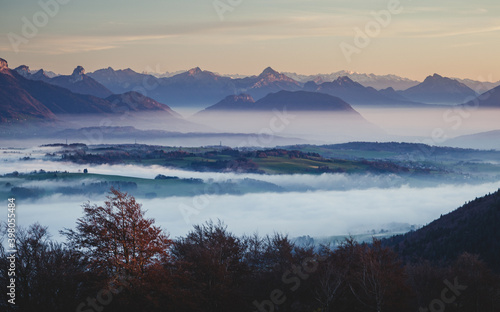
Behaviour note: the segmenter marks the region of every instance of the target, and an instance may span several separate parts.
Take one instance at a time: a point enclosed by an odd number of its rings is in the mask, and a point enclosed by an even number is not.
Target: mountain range
[[[230,94],[248,93],[253,97],[259,99],[272,92],[283,90],[295,91],[301,89],[301,85],[294,80],[269,68],[265,69],[260,75],[234,79],[218,75],[212,72],[202,70],[198,66],[185,72],[171,76],[159,78],[148,74],[139,74],[129,69],[116,71],[111,68],[98,70],[88,75],[114,92],[119,93],[136,90],[161,102],[172,106],[193,107],[207,106],[207,103],[216,102]]]
[[[8,63],[4,60],[0,59],[0,112],[0,122],[6,122],[36,119],[55,119],[55,115],[45,106],[28,92],[20,82],[16,74],[11,72],[8,67]]]
[[[46,82],[47,83],[67,89],[74,93],[81,94],[91,95],[102,98],[106,98],[114,93],[104,86],[85,74],[84,68],[80,66],[76,67],[71,75],[61,75],[51,78],[45,73],[43,69],[32,75],[27,65],[23,65],[16,68],[15,71],[26,79]]]
[[[330,82],[341,77],[346,77],[365,86],[374,88],[378,90],[385,89],[390,87],[396,90],[404,90],[414,86],[420,83],[419,81],[413,80],[395,75],[380,75],[361,73],[344,70],[328,74],[304,75],[288,72],[282,73],[299,82],[304,83],[312,80],[318,84],[325,82]]]
[[[486,92],[485,92],[471,100],[463,104],[471,107],[492,108],[500,108],[500,86],[497,87],[492,89]]]
[[[328,94],[339,97],[353,105],[370,105],[409,106],[421,106],[422,103],[413,102],[393,90],[395,89],[386,89],[379,91],[371,87],[366,87],[354,81],[348,77],[340,77],[331,82],[324,82],[318,85],[313,81],[308,82],[304,86],[305,89],[312,91]]]
[[[125,110],[132,111],[163,111],[169,115],[179,117],[168,105],[181,108],[193,107],[203,109],[217,102],[219,107],[223,106],[222,100],[227,103],[226,107],[233,110],[240,104],[244,104],[245,110],[262,104],[258,101],[271,94],[283,91],[294,92],[301,91],[306,93],[293,93],[295,97],[307,95],[313,102],[322,97],[307,94],[311,92],[328,94],[354,106],[429,107],[427,103],[456,104],[464,103],[465,99],[477,99],[471,102],[482,107],[498,107],[499,86],[479,96],[470,88],[461,82],[435,74],[426,78],[423,82],[401,91],[396,91],[392,86],[379,90],[373,87],[363,85],[346,76],[341,76],[332,81],[322,81],[328,77],[317,77],[307,82],[298,81],[269,67],[263,70],[259,75],[233,78],[219,75],[196,67],[188,71],[165,77],[159,78],[149,74],[138,73],[130,69],[115,70],[110,67],[87,74],[82,66],[77,66],[71,75],[53,76],[43,69],[34,72],[24,65],[18,67],[14,70],[10,70],[6,61],[2,59],[2,82],[3,86],[1,102],[2,120],[22,120],[34,118],[54,119],[55,115],[91,113],[114,113]],[[293,109],[309,109],[316,110],[319,106],[311,105],[302,96]],[[388,75],[383,79],[409,82],[396,76]],[[345,72],[353,77],[354,73]],[[367,75],[375,79],[380,77]],[[309,76],[300,76],[301,80]]]
[[[377,84],[386,88],[379,90],[373,87],[364,85],[352,79],[348,76],[339,76],[332,80],[326,80],[330,76],[301,76],[299,81],[268,67],[260,75],[233,78],[202,70],[198,67],[176,75],[159,78],[149,74],[139,74],[130,69],[122,70],[115,70],[111,68],[103,69],[87,74],[113,92],[120,93],[135,90],[153,98],[160,102],[176,107],[206,107],[210,103],[214,103],[229,95],[248,94],[257,101],[270,93],[274,93],[282,90],[289,91],[311,91],[330,94],[336,96],[353,105],[381,105],[409,107],[426,106],[421,104],[454,104],[463,103],[463,99],[477,95],[473,90],[456,80],[435,75],[427,77],[422,83],[390,75],[384,76],[385,81],[391,81],[398,86],[397,81],[411,82],[411,87],[405,90],[398,91],[388,83],[384,85]],[[308,77],[314,79],[307,81],[303,80]]]
[[[391,74],[387,75],[381,75],[361,73],[350,71],[343,70],[327,74],[305,75],[289,72],[282,72],[280,73],[302,84],[310,81],[314,81],[319,84],[325,82],[332,81],[340,77],[347,77],[367,87],[372,87],[378,90],[390,88],[401,91],[417,85],[420,81],[410,79]],[[466,85],[478,93],[482,93],[500,85],[500,81],[494,82],[469,79],[451,78]],[[151,75],[157,78],[167,78],[188,71],[186,70],[179,70],[181,71],[157,73],[159,72],[147,72],[142,74]],[[236,78],[243,78],[250,77],[247,75],[235,74],[223,74],[215,73],[215,74],[223,77]],[[46,73],[52,77],[57,75],[56,73],[50,72]]]
[[[398,92],[409,99],[414,101],[432,104],[453,104],[462,103],[469,99],[477,96],[476,92],[464,84],[452,79],[441,76],[437,74],[427,77],[422,83],[403,91]]]
[[[66,88],[40,80],[26,78],[21,68],[14,70],[9,69],[7,61],[0,59],[0,108],[2,121],[18,121],[35,119],[40,120],[57,120],[57,115],[70,114],[118,114],[127,111],[160,111],[171,118],[180,116],[167,106],[136,92],[131,92],[119,95],[110,95],[104,99],[92,95],[75,93]],[[87,78],[83,70],[78,67],[73,73],[81,78],[75,84],[82,82],[81,86],[96,86],[95,90],[101,89],[98,83]],[[59,83],[69,82],[69,76],[60,76]],[[44,76],[40,71],[33,75],[29,74],[30,78],[35,75]],[[54,78],[48,78],[51,83]]]
[[[260,99],[256,100],[249,94],[231,95],[199,112],[191,117],[194,122],[211,126],[226,132],[232,132],[263,133],[267,135],[284,134],[295,136],[299,133],[311,140],[339,141],[363,138],[368,139],[375,136],[385,134],[382,130],[368,121],[348,103],[342,99],[328,94],[308,91],[281,91],[271,93]],[[313,134],[314,130],[321,130],[321,134]]]

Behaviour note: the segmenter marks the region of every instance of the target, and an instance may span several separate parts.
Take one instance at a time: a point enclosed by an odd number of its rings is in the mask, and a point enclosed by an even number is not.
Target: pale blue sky
[[[226,12],[222,22],[213,6],[214,0],[149,0],[143,1],[121,0],[69,0],[67,4],[61,5],[57,14],[49,18],[46,26],[39,28],[36,36],[19,45],[19,51],[15,52],[8,38],[9,33],[22,36],[23,16],[30,20],[42,9],[37,1],[17,0],[0,0],[0,57],[7,59],[11,67],[25,64],[33,68],[43,68],[62,73],[70,73],[76,65],[82,65],[89,71],[110,66],[117,69],[129,67],[137,71],[175,71],[199,66],[204,69],[222,73],[256,74],[269,65],[277,70],[311,74],[345,70],[381,74],[391,73],[420,80],[435,72],[448,76],[486,80],[500,80],[500,63],[497,58],[500,47],[500,4],[495,0],[463,1],[400,0],[402,12],[391,16],[391,22],[357,54],[352,54],[349,63],[340,49],[341,42],[354,45],[354,28],[364,29],[373,18],[369,12],[387,9],[389,0],[244,0],[230,12]],[[57,0],[40,0],[45,3]]]

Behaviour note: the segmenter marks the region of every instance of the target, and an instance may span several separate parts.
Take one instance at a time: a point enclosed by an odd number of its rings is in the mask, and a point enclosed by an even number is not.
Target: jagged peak
[[[81,66],[77,66],[74,70],[72,74],[72,76],[80,76],[85,74],[85,69]]]
[[[44,69],[42,69],[38,70],[35,74],[33,74],[34,77],[38,77],[42,76],[47,77],[49,76],[45,73]]]
[[[0,70],[3,69],[8,69],[8,62],[4,59],[0,58]]]
[[[336,83],[337,82],[340,84],[347,83],[351,84],[355,82],[350,78],[346,76],[341,76],[336,79]]]
[[[202,72],[202,71],[199,67],[196,67],[191,69],[188,71],[189,76],[190,75],[196,75]]]
[[[30,70],[28,66],[26,65],[21,65],[14,69],[17,73],[26,78],[30,76]]]
[[[15,69],[16,71],[21,70],[21,71],[25,71],[29,72],[30,71],[29,66],[25,65],[21,65],[16,68]]]
[[[425,80],[424,79],[424,83],[426,80],[427,82],[432,81],[440,80],[444,79],[444,77],[436,73],[435,73],[432,75],[427,76]]]
[[[265,68],[261,74],[261,76],[264,75],[279,75],[279,73],[270,67],[266,67],[268,68]]]

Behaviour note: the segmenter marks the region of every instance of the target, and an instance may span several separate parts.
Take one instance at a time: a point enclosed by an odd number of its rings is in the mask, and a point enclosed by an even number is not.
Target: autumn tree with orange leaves
[[[83,204],[84,216],[77,220],[76,230],[67,230],[62,233],[67,236],[69,243],[87,256],[94,268],[103,273],[110,275],[138,276],[145,273],[146,269],[151,266],[163,262],[168,256],[168,251],[172,242],[160,227],[154,225],[154,219],[147,219],[141,204],[137,203],[134,197],[128,194],[112,188],[110,194],[105,202],[104,206],[92,205],[88,202]]]

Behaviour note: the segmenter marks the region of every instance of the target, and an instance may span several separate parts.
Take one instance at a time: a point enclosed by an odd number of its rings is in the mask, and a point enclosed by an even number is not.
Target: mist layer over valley
[[[100,203],[104,201],[107,190],[112,186],[129,192],[138,198],[150,216],[175,236],[185,235],[193,225],[210,220],[224,220],[234,232],[250,234],[257,231],[261,234],[282,232],[294,237],[308,235],[318,237],[355,234],[399,233],[421,226],[450,211],[469,200],[496,190],[500,181],[500,165],[493,163],[497,156],[495,152],[483,154],[484,161],[481,166],[489,166],[474,174],[462,172],[467,166],[460,169],[460,174],[446,173],[435,168],[436,173],[407,173],[403,170],[399,172],[288,174],[267,174],[246,172],[218,172],[196,171],[150,164],[101,164],[79,163],[54,160],[60,152],[70,147],[69,146],[45,146],[28,149],[2,149],[2,161],[0,165],[0,191],[7,196],[12,192],[17,192],[19,204],[19,223],[26,226],[37,221],[50,227],[50,232],[58,238],[58,231],[65,227],[72,227],[82,212],[80,205],[85,202]],[[469,157],[466,150],[450,150],[445,153],[438,150],[433,152],[438,162],[453,159],[471,159],[480,155],[472,151]],[[332,150],[320,149],[323,153],[349,153],[348,149],[340,148]],[[390,159],[389,147],[383,145],[379,147],[385,159]],[[372,159],[379,157],[368,144]],[[319,147],[305,145],[306,150]],[[85,153],[92,154],[96,146]],[[13,170],[18,170],[18,174],[12,175]],[[481,163],[472,163],[476,168]],[[79,153],[77,149],[70,153]]]

